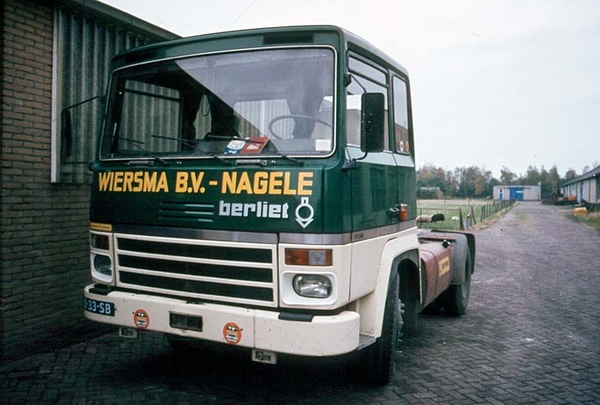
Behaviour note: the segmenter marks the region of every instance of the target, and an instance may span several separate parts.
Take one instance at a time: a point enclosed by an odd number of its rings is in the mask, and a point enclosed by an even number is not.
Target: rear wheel
[[[444,294],[443,304],[444,308],[448,314],[456,316],[463,315],[466,311],[470,297],[470,293],[472,269],[469,251],[467,251],[465,263],[465,279],[463,283],[458,285],[451,285]]]
[[[361,359],[365,379],[370,383],[376,385],[384,385],[388,383],[394,372],[395,360],[395,356],[399,335],[399,331],[402,326],[401,303],[399,299],[399,277],[396,272],[388,288],[381,336],[375,343],[365,350],[364,355]]]

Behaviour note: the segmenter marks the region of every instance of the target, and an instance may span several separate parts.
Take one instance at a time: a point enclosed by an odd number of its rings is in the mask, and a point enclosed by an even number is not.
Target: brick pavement
[[[564,209],[522,202],[496,224],[478,232],[478,255],[469,310],[464,317],[449,318],[440,314],[420,316],[421,330],[416,336],[405,339],[397,356],[396,376],[387,387],[374,388],[358,384],[348,366],[322,361],[316,363],[286,359],[276,367],[254,364],[240,354],[199,353],[185,357],[174,354],[157,334],[148,333],[133,341],[107,335],[57,351],[35,356],[0,367],[0,404],[68,404],[83,405],[125,403],[130,404],[339,404],[480,404],[600,404],[600,319],[600,298],[597,287],[600,283],[600,237],[596,231],[566,219]]]

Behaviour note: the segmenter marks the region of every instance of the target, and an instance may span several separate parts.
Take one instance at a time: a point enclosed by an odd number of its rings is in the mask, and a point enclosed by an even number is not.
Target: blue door
[[[524,188],[522,187],[513,187],[511,188],[510,189],[510,200],[523,201],[524,197]]]

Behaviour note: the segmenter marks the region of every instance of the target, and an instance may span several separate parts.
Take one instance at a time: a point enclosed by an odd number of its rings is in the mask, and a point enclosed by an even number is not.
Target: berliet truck
[[[417,226],[415,151],[408,72],[383,52],[353,34],[332,25],[248,30],[199,36],[150,45],[121,53],[113,59],[95,160],[90,165],[92,176],[90,227],[91,284],[85,288],[84,313],[90,320],[117,325],[124,336],[144,331],[162,332],[174,347],[183,348],[190,342],[214,342],[246,349],[251,360],[274,364],[280,356],[331,357],[357,357],[363,378],[374,384],[387,384],[394,370],[394,358],[399,336],[415,327],[418,312],[433,304],[449,314],[460,315],[467,309],[475,254],[473,234],[443,231],[420,232]]]

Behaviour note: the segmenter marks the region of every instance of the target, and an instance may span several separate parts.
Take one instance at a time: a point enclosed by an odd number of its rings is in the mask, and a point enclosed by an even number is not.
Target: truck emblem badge
[[[223,328],[223,334],[225,341],[229,344],[236,345],[241,342],[242,336],[242,330],[236,323],[230,322],[225,324]]]
[[[149,315],[146,311],[142,309],[139,309],[134,312],[134,324],[137,328],[142,329],[147,329],[149,325],[150,321]]]
[[[297,206],[295,211],[296,221],[302,228],[306,228],[314,219],[314,211],[313,207],[309,203],[309,197],[301,197],[301,204]],[[302,217],[301,212],[302,208],[306,208],[307,213],[308,215]]]

